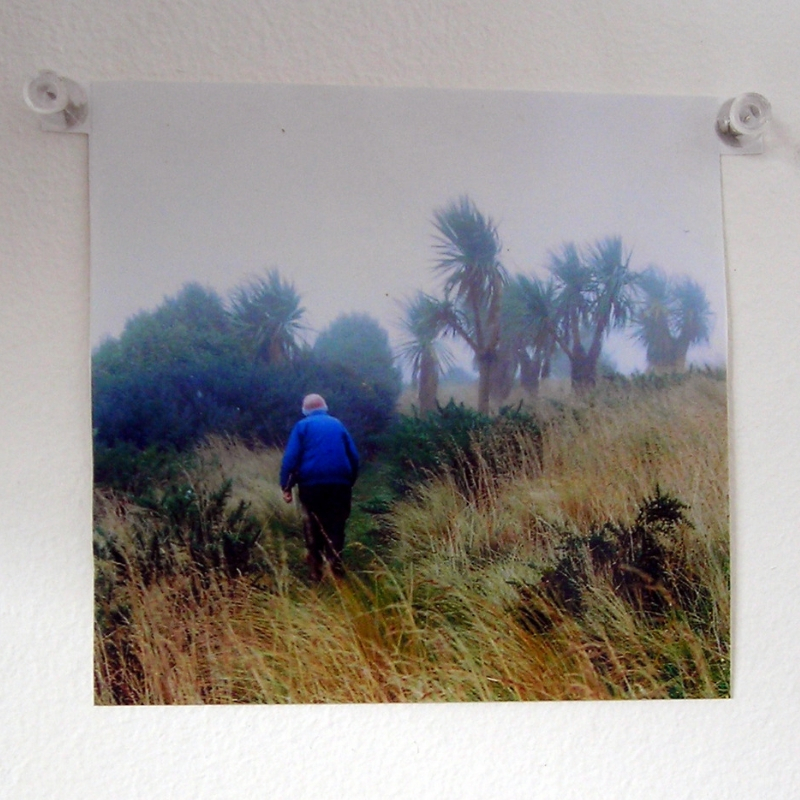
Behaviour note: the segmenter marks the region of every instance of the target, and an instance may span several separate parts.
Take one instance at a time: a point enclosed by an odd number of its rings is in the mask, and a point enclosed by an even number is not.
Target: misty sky
[[[719,151],[714,124],[720,101],[710,98],[540,94],[536,93],[208,84],[98,83],[92,85],[92,132],[90,138],[92,297],[92,345],[121,332],[127,319],[141,309],[153,309],[191,280],[216,289],[223,296],[252,276],[275,267],[296,286],[306,308],[310,339],[343,312],[367,312],[379,320],[398,343],[399,303],[419,289],[436,292],[433,211],[466,193],[498,224],[507,270],[545,276],[548,253],[569,240],[581,244],[621,234],[636,270],[655,263],[669,273],[691,276],[704,287],[715,315],[711,344],[689,352],[694,361],[724,363],[726,350],[724,266]],[[643,347],[616,337],[612,355],[621,369],[645,368]]]

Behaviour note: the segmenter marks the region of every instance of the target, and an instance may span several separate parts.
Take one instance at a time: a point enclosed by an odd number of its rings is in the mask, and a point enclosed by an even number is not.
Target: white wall
[[[800,574],[797,526],[800,379],[796,305],[800,283],[800,6],[796,1],[566,0],[264,0],[78,1],[2,0],[0,10],[0,621],[0,795],[11,797],[580,797],[789,797],[800,792],[797,744]],[[728,96],[755,89],[771,99],[776,119],[763,156],[725,157],[723,177],[731,336],[732,505],[735,609],[734,700],[721,701],[376,707],[115,709],[92,707],[91,508],[88,314],[89,234],[86,136],[43,134],[21,99],[22,82],[46,66],[80,81],[113,80],[253,81],[491,88]]]

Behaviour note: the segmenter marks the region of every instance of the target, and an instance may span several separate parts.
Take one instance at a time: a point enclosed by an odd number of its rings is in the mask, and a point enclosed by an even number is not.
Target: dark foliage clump
[[[436,411],[424,415],[406,416],[399,419],[387,434],[385,448],[390,464],[391,481],[398,491],[405,492],[420,482],[433,476],[451,472],[459,482],[461,490],[472,495],[476,491],[479,473],[490,473],[499,480],[505,477],[510,465],[514,463],[513,453],[515,447],[519,447],[520,435],[541,442],[541,429],[537,419],[519,408],[503,408],[497,416],[492,417],[451,401],[445,406],[438,406]],[[488,469],[480,469],[481,464]]]
[[[153,477],[159,477],[175,455],[186,452],[210,434],[228,434],[274,446],[283,446],[300,414],[301,397],[312,389],[324,395],[332,412],[347,426],[361,451],[368,456],[376,449],[379,438],[393,420],[396,397],[390,387],[364,381],[360,375],[344,368],[321,363],[311,356],[302,357],[291,363],[272,366],[245,364],[170,365],[159,369],[141,368],[112,374],[96,373],[93,390],[95,481],[99,484],[137,493]]]
[[[544,575],[543,581],[546,592],[555,603],[574,613],[582,611],[584,594],[594,578],[604,578],[617,594],[639,611],[649,614],[660,614],[681,603],[692,581],[681,532],[690,524],[685,515],[686,505],[656,486],[654,494],[643,501],[633,525],[627,526],[610,521],[591,530],[588,536],[570,535],[565,537],[560,547],[560,557],[554,568]]]
[[[189,484],[169,484],[159,495],[151,492],[137,498],[137,508],[130,519],[130,539],[121,543],[113,534],[101,528],[95,529],[94,554],[97,561],[113,564],[116,575],[125,581],[140,578],[146,587],[161,577],[184,573],[198,575],[216,572],[231,577],[260,571],[263,567],[259,542],[263,532],[261,524],[244,501],[230,508],[231,482],[226,480],[214,490],[199,491]]]
[[[153,539],[168,543],[175,543],[186,551],[192,564],[206,570],[218,570],[232,576],[254,571],[260,568],[257,545],[262,529],[260,523],[249,511],[249,504],[242,500],[232,509],[228,508],[231,492],[231,480],[226,480],[214,490],[200,493],[188,484],[169,484],[161,497],[152,496],[139,498],[140,505],[154,514],[156,523],[153,527]]]
[[[365,387],[380,390],[396,402],[402,390],[402,375],[395,362],[387,333],[376,320],[368,315],[352,313],[340,316],[316,338],[312,351],[314,356],[320,363],[340,368],[351,374],[358,375]]]
[[[555,614],[567,613],[575,617],[581,616],[588,605],[587,593],[604,586],[609,588],[638,613],[655,620],[673,612],[683,615],[691,624],[702,627],[707,618],[711,602],[687,556],[684,533],[691,524],[686,517],[687,505],[656,486],[653,495],[643,500],[634,523],[629,526],[610,521],[592,528],[588,535],[569,533],[564,535],[558,547],[559,554],[555,565],[544,573],[538,586],[516,586],[520,599],[517,611],[520,619],[528,629],[543,631],[552,626]]]
[[[294,288],[274,272],[235,292],[230,311],[214,292],[191,283],[152,312],[142,312],[129,320],[119,338],[109,338],[95,349],[92,359],[92,393],[96,483],[136,493],[152,478],[168,478],[164,471],[176,454],[185,454],[210,434],[226,434],[280,448],[300,415],[301,398],[312,391],[324,395],[332,412],[346,424],[361,451],[368,456],[376,450],[378,439],[391,423],[401,389],[400,374],[394,366],[387,335],[376,321],[356,315],[344,317],[320,335],[319,347],[311,351],[297,341],[303,311]]]
[[[122,441],[110,446],[96,439],[94,445],[94,472],[96,484],[124,491],[132,497],[138,497],[151,490],[153,486],[178,479],[179,472],[186,461],[186,456],[181,454],[173,448],[160,447],[153,445],[141,450],[130,442]]]
[[[556,629],[568,619],[576,620],[587,617],[597,605],[593,592],[607,593],[609,589],[638,617],[642,631],[655,630],[665,645],[649,653],[668,697],[681,698],[708,692],[711,685],[715,696],[728,696],[730,691],[730,660],[714,635],[718,622],[711,590],[686,551],[687,505],[656,486],[654,494],[643,501],[633,524],[629,526],[611,522],[592,529],[588,535],[566,534],[560,544],[558,558],[553,568],[545,572],[538,583],[512,582],[518,597],[510,612],[527,631],[539,635]],[[625,667],[614,663],[606,651],[603,637],[589,635],[587,652],[600,675]],[[690,641],[695,633],[704,641],[716,641],[718,645],[703,649],[709,670],[702,679],[697,671],[698,652]]]

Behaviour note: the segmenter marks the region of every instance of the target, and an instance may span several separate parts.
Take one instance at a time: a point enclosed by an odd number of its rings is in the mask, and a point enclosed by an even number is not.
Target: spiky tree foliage
[[[501,244],[496,226],[490,218],[484,216],[467,195],[462,197],[434,213],[433,223],[438,233],[435,242],[435,248],[439,258],[435,268],[444,278],[445,309],[449,332],[463,339],[473,352],[475,363],[479,373],[478,410],[488,414],[492,373],[498,354],[500,343],[502,294],[508,275],[500,262]]]
[[[636,338],[645,345],[648,368],[654,371],[681,371],[685,369],[688,347],[708,340],[710,332],[711,313],[705,293],[697,283],[687,277],[676,279],[669,278],[658,267],[651,267],[642,274],[639,283],[639,301],[634,320]]]
[[[443,304],[435,298],[423,292],[419,292],[405,304],[405,314],[401,324],[408,338],[399,345],[399,356],[411,367],[412,380],[418,389],[419,411],[424,414],[435,410],[440,373],[454,364],[451,353],[445,347],[441,338],[446,326],[446,316]]]
[[[677,356],[676,363],[679,370],[685,369],[688,349],[693,345],[709,341],[712,317],[708,300],[701,286],[687,277],[679,280],[673,292],[675,297],[677,308],[676,319],[677,335],[676,339],[677,349]]]
[[[633,313],[633,290],[637,276],[630,268],[631,253],[624,251],[621,237],[610,237],[597,242],[582,253],[573,243],[565,244],[560,252],[551,254],[549,267],[555,284],[556,327],[555,338],[569,359],[573,387],[581,390],[595,385],[603,342],[612,329],[625,326]]]
[[[537,393],[540,379],[548,377],[552,358],[557,346],[555,335],[556,329],[555,285],[552,280],[544,281],[537,278],[518,275],[508,283],[504,296],[502,312],[501,354],[506,355],[510,365],[509,372],[519,370],[521,387],[532,393]]]
[[[304,328],[302,321],[305,310],[300,304],[301,299],[293,284],[282,279],[277,269],[272,269],[264,276],[257,277],[234,291],[230,303],[230,313],[234,328],[246,343],[254,359],[265,364],[279,364],[288,361],[300,350],[299,337]]]
[[[674,352],[675,348],[671,328],[674,312],[674,299],[672,295],[670,281],[662,271],[656,267],[650,267],[641,274],[638,286],[638,291],[640,298],[638,309],[634,317],[634,327],[635,335],[645,346],[648,365],[650,369],[657,370],[668,367],[674,360]]]

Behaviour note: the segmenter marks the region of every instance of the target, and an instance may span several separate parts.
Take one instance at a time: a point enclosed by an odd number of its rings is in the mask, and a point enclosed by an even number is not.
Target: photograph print
[[[266,85],[94,83],[90,146],[94,612],[94,693],[98,705],[326,703],[721,698],[730,696],[730,593],[725,276],[716,98]]]

